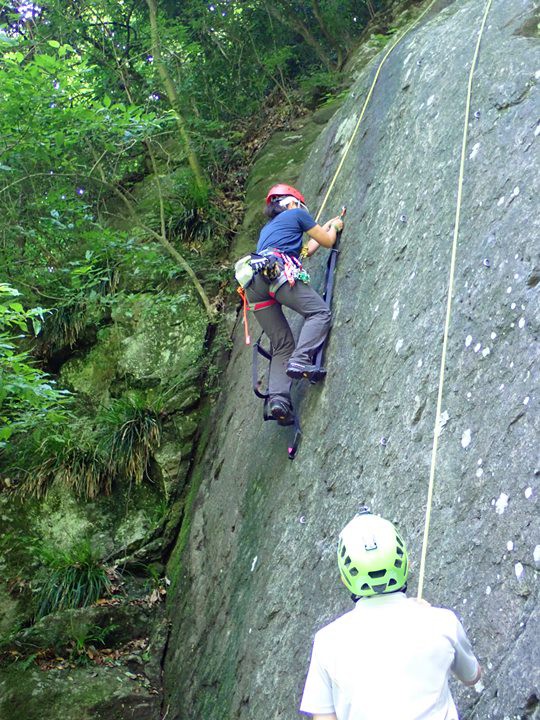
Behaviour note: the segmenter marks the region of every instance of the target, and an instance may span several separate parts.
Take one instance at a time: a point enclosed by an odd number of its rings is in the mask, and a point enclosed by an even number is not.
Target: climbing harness
[[[257,311],[274,304],[277,302],[274,298],[276,291],[287,282],[292,288],[297,280],[309,284],[310,276],[297,258],[272,248],[245,256],[235,263],[235,276],[239,284],[237,291],[241,296],[243,304],[243,320],[246,346],[251,343],[247,311]],[[259,273],[263,274],[268,281],[270,300],[255,303],[250,305],[245,294],[245,289],[251,282],[254,276]]]
[[[492,0],[487,0],[478,36],[469,74],[464,120],[460,166],[458,180],[457,200],[451,253],[446,310],[441,357],[434,429],[424,529],[417,594],[418,599],[422,598],[425,573],[427,550],[433,495],[436,463],[441,421],[442,399],[444,382],[449,330],[454,282],[462,199],[465,161],[472,90],[473,77],[479,53],[482,38]]]

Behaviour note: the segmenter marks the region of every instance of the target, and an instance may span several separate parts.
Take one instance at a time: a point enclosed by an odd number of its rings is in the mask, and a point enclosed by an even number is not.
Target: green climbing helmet
[[[365,597],[397,591],[405,586],[408,575],[408,558],[405,544],[392,523],[378,516],[371,514],[367,508],[361,508],[360,512],[347,524],[340,534],[338,548],[338,564],[343,582],[353,595]]]

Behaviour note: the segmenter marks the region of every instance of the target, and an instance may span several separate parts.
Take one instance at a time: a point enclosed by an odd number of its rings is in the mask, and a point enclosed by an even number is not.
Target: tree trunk
[[[293,28],[303,37],[307,44],[312,47],[319,58],[328,70],[334,70],[335,66],[319,41],[311,32],[309,29],[290,7],[281,3],[277,7],[274,1],[265,3],[268,12],[277,20],[283,24],[284,20],[283,13],[287,14],[287,24]]]
[[[186,153],[188,161],[195,178],[196,184],[199,190],[203,192],[207,191],[207,185],[196,153],[192,145],[183,116],[177,91],[167,67],[162,57],[157,18],[157,0],[146,0],[149,11],[152,45],[152,51],[155,63],[162,81],[170,103],[174,111],[176,122]]]
[[[344,62],[344,57],[342,49],[339,43],[339,38],[332,37],[328,31],[320,12],[320,6],[318,0],[313,0],[313,13],[324,36],[335,50],[337,55],[337,68],[341,69]]]

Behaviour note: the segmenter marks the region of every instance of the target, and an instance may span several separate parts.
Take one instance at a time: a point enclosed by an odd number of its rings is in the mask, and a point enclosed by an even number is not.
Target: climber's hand
[[[344,224],[344,223],[341,217],[337,216],[330,221],[330,225],[333,226],[336,231],[336,232],[340,232],[343,230]]]

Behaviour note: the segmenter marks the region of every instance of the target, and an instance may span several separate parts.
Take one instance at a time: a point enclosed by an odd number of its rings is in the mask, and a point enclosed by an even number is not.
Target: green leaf
[[[49,40],[48,43],[49,46],[56,49],[59,48],[60,48],[61,44],[56,40]]]

